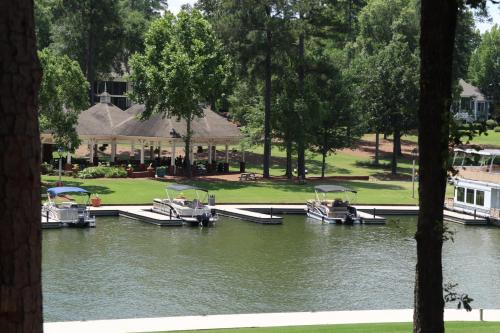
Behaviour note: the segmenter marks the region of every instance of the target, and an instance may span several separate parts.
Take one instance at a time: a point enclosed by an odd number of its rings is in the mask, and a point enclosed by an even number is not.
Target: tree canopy
[[[53,133],[56,145],[68,149],[76,149],[80,143],[78,136],[75,129],[77,124],[79,113],[89,107],[87,91],[89,86],[77,62],[64,55],[59,55],[48,48],[38,52],[38,55],[43,73],[43,77],[38,94],[38,104],[40,128],[42,132],[49,132]]]
[[[176,17],[168,12],[161,18],[153,22],[146,36],[144,53],[136,54],[132,57],[131,63],[133,71],[131,78],[134,85],[134,91],[131,97],[137,102],[145,104],[146,109],[141,117],[146,118],[152,114],[157,113],[186,120],[187,130],[184,137],[186,153],[190,151],[191,127],[191,121],[196,117],[202,116],[202,104],[221,91],[218,89],[223,83],[230,68],[230,63],[228,59],[223,53],[222,46],[213,31],[211,26],[197,9],[181,10]],[[185,164],[190,176],[190,167],[189,154],[187,153]]]

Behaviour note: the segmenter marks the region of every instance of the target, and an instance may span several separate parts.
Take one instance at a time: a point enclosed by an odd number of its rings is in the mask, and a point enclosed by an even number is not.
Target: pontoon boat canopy
[[[330,192],[351,192],[356,193],[356,191],[352,190],[342,186],[336,185],[319,185],[314,187],[317,192],[327,193]]]
[[[49,188],[47,191],[52,198],[61,194],[70,193],[85,193],[89,195],[91,194],[87,190],[77,187],[52,187],[54,188]]]
[[[479,150],[471,149],[465,149],[455,148],[454,151],[456,153],[462,152],[466,154],[474,154],[486,156],[500,156],[500,149],[483,149]]]
[[[208,190],[204,189],[194,186],[178,184],[172,184],[168,186],[167,185],[167,190],[179,191],[190,190],[197,190],[201,191],[208,192]]]

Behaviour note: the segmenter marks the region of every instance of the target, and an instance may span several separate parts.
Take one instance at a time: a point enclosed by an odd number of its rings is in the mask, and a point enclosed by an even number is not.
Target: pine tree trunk
[[[33,0],[2,0],[0,4],[0,61],[1,65],[0,76],[0,148],[0,245],[0,329],[2,333],[42,332],[41,252],[40,152],[41,148],[36,101],[36,96],[41,78],[41,71],[37,60],[33,5]]]
[[[402,135],[400,133],[397,138],[394,138],[396,146],[397,153],[399,157],[403,156],[402,152],[401,143],[401,139]]]
[[[85,70],[86,78],[90,85],[89,97],[90,101],[90,105],[94,105],[94,99],[95,73],[94,62],[95,54],[94,56],[95,42],[95,37],[93,32],[92,21],[91,19],[89,30],[88,40],[87,51],[85,59]]]
[[[192,174],[190,156],[191,136],[192,136],[191,129],[191,116],[189,116],[186,120],[186,135],[184,139],[185,143],[185,158],[184,162],[186,169],[186,175],[189,179],[192,178]]]
[[[379,150],[380,138],[380,134],[377,130],[375,138],[375,150],[374,163],[375,165],[379,165]]]
[[[326,161],[326,156],[327,154],[325,150],[323,150],[322,155],[322,161],[321,178],[323,179],[325,177]]]
[[[400,137],[399,130],[395,129],[394,132],[393,148],[391,166],[391,171],[392,175],[396,175],[397,173],[397,164],[398,150],[397,152],[398,146],[398,142]]]
[[[272,31],[268,28],[266,31],[266,48],[265,71],[265,89],[264,100],[265,104],[264,117],[264,145],[263,168],[263,178],[269,178],[270,174],[269,174],[271,151],[271,93],[272,65],[271,61],[272,51]]]
[[[301,119],[301,126],[298,126],[297,141],[297,163],[298,175],[299,179],[305,179],[305,127],[305,122],[303,118],[303,115],[299,114],[299,119]],[[299,34],[298,53],[298,64],[297,68],[298,80],[298,88],[299,98],[304,102],[304,80],[305,76],[304,63],[304,43],[305,35],[303,31]],[[302,20],[302,15],[300,15],[300,16]]]
[[[292,179],[293,175],[292,164],[292,144],[291,140],[287,140],[286,145],[286,175],[287,179]]]
[[[415,236],[417,243],[417,258],[415,284],[414,325],[413,333],[444,333],[443,313],[444,309],[442,265],[443,223],[443,206],[446,184],[451,93],[452,73],[452,61],[458,2],[453,0],[447,1],[421,0],[421,25],[420,48],[421,53],[419,122],[419,211],[417,231]]]

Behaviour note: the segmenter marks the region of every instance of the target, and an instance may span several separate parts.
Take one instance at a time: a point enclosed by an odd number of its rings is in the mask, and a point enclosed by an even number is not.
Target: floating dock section
[[[263,224],[282,224],[284,219],[280,216],[273,215],[272,213],[268,214],[261,213],[245,209],[238,208],[234,207],[226,207],[216,206],[216,210],[219,215],[248,221]]]
[[[488,220],[484,217],[480,216],[461,213],[445,209],[443,213],[444,213],[444,219],[445,221],[457,223],[465,225],[486,225],[488,224]]]
[[[118,215],[128,218],[133,219],[152,224],[160,226],[183,226],[183,221],[179,218],[175,217],[175,215],[165,215],[157,213],[152,211],[151,208],[147,209],[137,208],[131,207],[127,209],[121,209]]]
[[[291,214],[306,215],[306,205],[271,205],[259,204],[253,205],[245,204],[220,205],[213,206],[219,215],[248,221],[256,223],[274,225],[283,223],[283,217],[278,215]],[[112,206],[90,207],[91,215],[98,216],[122,216],[160,226],[179,226],[183,225],[183,221],[173,216],[172,217],[154,212],[151,205],[147,205],[137,206],[132,205],[128,206]],[[417,215],[419,210],[418,206],[355,205],[358,213],[363,220],[363,224],[386,224],[386,216],[395,215]],[[490,223],[487,218],[478,215],[466,214],[452,211],[444,209],[444,220],[465,225],[486,225]],[[42,229],[52,229],[61,228],[62,224],[56,221],[49,219],[48,221],[42,217]]]

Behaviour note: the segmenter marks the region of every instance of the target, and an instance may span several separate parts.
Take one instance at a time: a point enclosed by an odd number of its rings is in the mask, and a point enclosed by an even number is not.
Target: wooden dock
[[[384,217],[376,215],[369,214],[362,211],[358,211],[359,218],[360,216],[363,224],[385,224],[387,223],[387,219]]]
[[[120,210],[118,215],[128,218],[133,219],[152,224],[160,226],[182,226],[183,222],[181,219],[174,216],[165,215],[157,213],[152,211],[150,207],[145,209],[144,208],[136,207],[131,206]]]
[[[283,217],[278,215],[291,214],[306,215],[306,205],[296,204],[267,204],[232,204],[230,205],[218,205],[214,207],[219,215],[264,224],[270,224],[274,225],[283,223]],[[90,207],[91,215],[98,216],[122,216],[152,224],[162,226],[179,226],[183,224],[182,220],[177,218],[152,212],[152,205],[124,205],[122,206],[112,206]],[[359,214],[362,218],[364,224],[383,224],[387,222],[385,216],[396,215],[417,215],[419,210],[418,206],[376,205],[355,205]],[[446,221],[468,225],[487,225],[489,222],[486,218],[447,210],[443,210]],[[45,229],[62,227],[59,222],[49,220],[47,223],[42,217],[42,228]]]
[[[279,216],[261,213],[245,209],[235,207],[227,206],[221,207],[223,206],[216,206],[216,210],[219,215],[248,221],[263,224],[283,224],[283,217]]]
[[[445,209],[443,213],[444,213],[444,220],[447,221],[461,224],[466,225],[487,225],[489,221],[485,218],[481,216],[476,216],[452,211]]]

